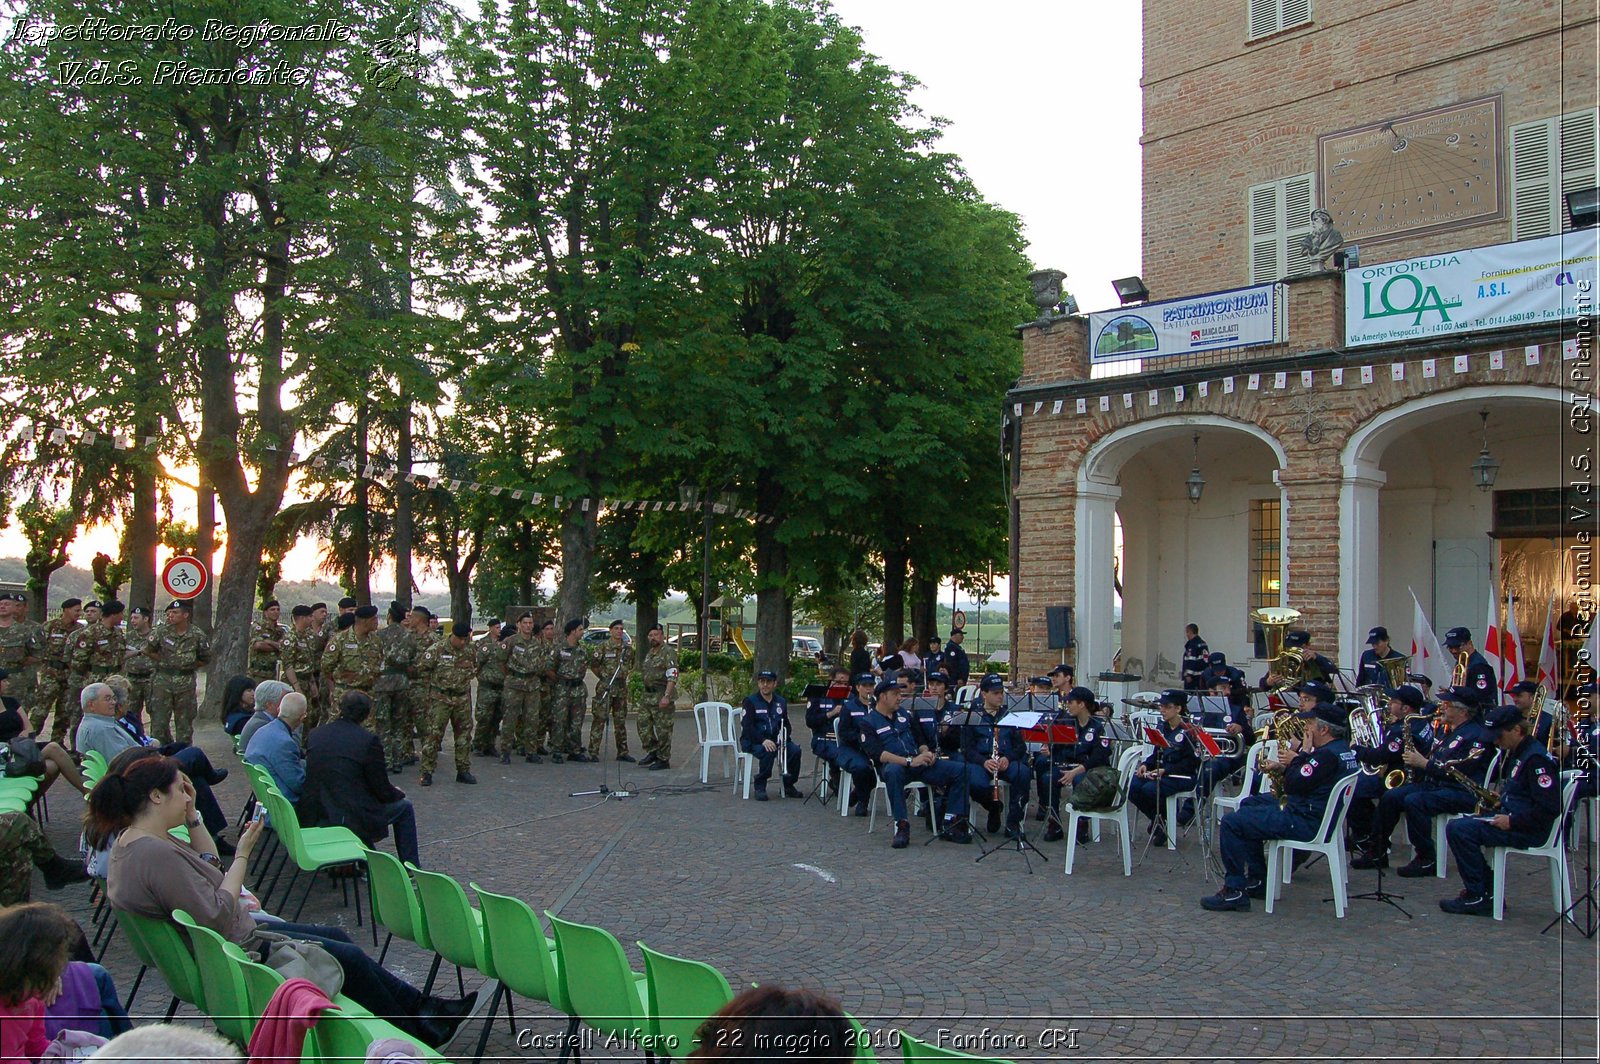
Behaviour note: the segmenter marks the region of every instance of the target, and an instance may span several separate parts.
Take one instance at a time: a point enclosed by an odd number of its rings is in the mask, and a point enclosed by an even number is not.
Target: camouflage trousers
[[[321,723],[324,716],[321,697],[322,690],[319,683],[313,694],[313,686],[307,681],[302,679],[297,683],[292,688],[306,698],[307,708],[301,731],[301,735],[307,735]]]
[[[144,721],[150,698],[152,685],[152,677],[133,677],[129,676],[130,692],[130,703],[128,712],[139,720]]]
[[[540,711],[540,693],[538,683],[534,682],[531,687],[525,688],[506,686],[502,696],[502,716],[499,742],[502,756],[522,746],[529,753],[533,748],[524,746]]]
[[[192,673],[157,675],[151,683],[149,706],[150,720],[148,732],[163,745],[174,742],[192,744],[193,724],[197,709],[195,678]]]
[[[445,729],[448,725],[452,731],[455,767],[458,774],[470,772],[470,752],[472,736],[472,712],[470,691],[450,693],[427,689],[429,703],[425,711],[426,724],[420,768],[422,773],[432,773],[436,767]]]
[[[408,758],[412,756],[414,726],[411,719],[408,691],[403,690],[378,692],[373,694],[373,712],[369,720],[373,729],[382,739],[386,764],[391,773],[398,772]]]
[[[37,735],[52,712],[59,711],[66,684],[66,673],[64,669],[40,668],[28,711],[30,732]]]
[[[537,718],[531,722],[531,734],[526,748],[532,753],[542,746],[553,752],[561,750],[555,740],[553,723],[555,698],[555,684],[549,681],[540,681]]]
[[[82,716],[81,692],[88,682],[88,678],[85,674],[69,673],[64,683],[61,702],[52,725],[51,734],[51,741],[63,746],[74,745],[75,733]]]
[[[581,741],[581,729],[585,709],[586,689],[582,681],[558,681],[555,686],[551,726],[551,749],[557,753],[570,754],[577,752]]]
[[[661,761],[670,761],[674,710],[670,704],[662,709],[659,704],[665,692],[663,688],[657,691],[645,690],[637,712],[637,724],[641,746],[646,754],[652,754]]]
[[[480,753],[490,753],[493,749],[502,714],[503,694],[503,687],[487,685],[480,681],[478,682],[474,730],[474,748]]]
[[[620,757],[628,755],[628,744],[626,724],[627,714],[627,693],[624,687],[619,686],[614,688],[597,690],[591,713],[591,727],[587,751],[590,757],[599,758],[608,717],[615,733],[616,756]]]
[[[32,869],[38,865],[43,865],[56,855],[53,848],[29,816],[22,812],[0,812],[0,907],[26,902],[30,899]]]

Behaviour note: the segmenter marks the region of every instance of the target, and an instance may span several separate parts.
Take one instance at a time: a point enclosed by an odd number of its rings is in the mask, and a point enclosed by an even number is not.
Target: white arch
[[[1275,437],[1254,423],[1203,413],[1190,413],[1142,421],[1116,429],[1092,444],[1076,470],[1074,544],[1075,596],[1078,614],[1076,660],[1085,681],[1109,664],[1114,643],[1112,567],[1115,510],[1122,491],[1118,481],[1123,465],[1134,455],[1154,443],[1190,435],[1195,429],[1210,428],[1244,433],[1266,445],[1274,456],[1274,473],[1287,465],[1286,451]]]
[[[1557,386],[1525,384],[1467,386],[1417,397],[1375,414],[1351,435],[1341,453],[1339,600],[1340,604],[1339,661],[1351,666],[1364,648],[1366,626],[1376,616],[1379,602],[1379,575],[1376,560],[1379,555],[1379,494],[1386,480],[1380,464],[1389,445],[1402,436],[1455,415],[1463,405],[1478,407],[1530,402],[1570,404],[1572,393]]]

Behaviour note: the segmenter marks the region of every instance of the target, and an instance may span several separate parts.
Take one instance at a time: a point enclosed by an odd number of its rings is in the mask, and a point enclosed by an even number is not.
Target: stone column
[[[1115,511],[1122,489],[1116,485],[1091,482],[1079,487],[1075,502],[1075,541],[1072,546],[1076,591],[1077,646],[1072,656],[1078,671],[1078,681],[1091,685],[1095,674],[1110,668],[1111,656],[1115,652],[1113,567]]]
[[[1354,667],[1365,647],[1366,631],[1378,621],[1381,610],[1379,583],[1379,508],[1380,492],[1388,477],[1376,466],[1363,461],[1344,467],[1340,489],[1338,522],[1339,532],[1338,643],[1337,662],[1343,667]]]

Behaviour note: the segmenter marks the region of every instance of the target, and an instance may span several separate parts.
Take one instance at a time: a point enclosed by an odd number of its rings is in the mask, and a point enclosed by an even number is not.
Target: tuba
[[[1299,649],[1284,648],[1286,632],[1301,616],[1299,611],[1284,607],[1269,607],[1252,611],[1250,618],[1262,627],[1269,672],[1278,674],[1281,678],[1279,683],[1268,690],[1267,694],[1276,694],[1300,683],[1305,656]]]
[[[1383,746],[1382,714],[1374,701],[1363,698],[1358,705],[1351,707],[1349,719],[1349,741],[1352,746],[1362,746],[1370,749]],[[1377,775],[1381,770],[1380,766],[1360,763],[1357,770],[1364,775]]]
[[[1399,687],[1405,682],[1411,659],[1410,654],[1401,656],[1379,659],[1378,664],[1385,672],[1388,686],[1391,690]]]

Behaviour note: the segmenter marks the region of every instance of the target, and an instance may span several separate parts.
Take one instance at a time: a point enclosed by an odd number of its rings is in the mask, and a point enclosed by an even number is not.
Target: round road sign
[[[161,581],[164,589],[173,599],[188,600],[199,596],[208,585],[209,577],[206,567],[198,558],[180,554],[169,560],[162,570]]]

